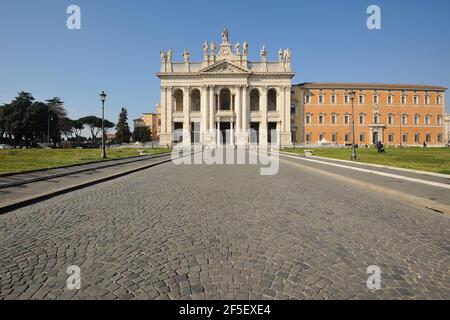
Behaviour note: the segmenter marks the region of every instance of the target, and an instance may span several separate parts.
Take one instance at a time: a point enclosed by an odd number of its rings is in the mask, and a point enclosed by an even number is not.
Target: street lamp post
[[[48,116],[48,130],[47,134],[48,132],[47,141],[47,147],[50,147],[50,121],[53,121],[53,117],[50,113]]]
[[[399,111],[398,115],[399,115],[400,132],[400,148],[404,147],[403,146],[403,137],[402,128],[403,122],[402,124],[403,118],[403,117],[401,113]]]
[[[106,99],[107,95],[103,90],[100,95],[101,100],[102,104],[102,159],[106,159],[106,151],[105,140],[104,121],[104,106]]]
[[[356,150],[355,131],[355,123],[354,106],[354,102],[356,94],[355,91],[351,91],[349,95],[351,100],[352,106],[352,151],[351,160],[353,161],[357,160]]]

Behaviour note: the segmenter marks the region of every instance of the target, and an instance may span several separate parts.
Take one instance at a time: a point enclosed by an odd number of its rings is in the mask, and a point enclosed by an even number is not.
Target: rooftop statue
[[[187,63],[189,62],[189,59],[190,55],[188,49],[185,49],[183,53],[184,62]]]
[[[243,56],[247,56],[248,52],[248,42],[246,41],[244,41],[243,46]]]
[[[229,31],[225,28],[224,30],[223,28],[222,35],[222,43],[228,43],[228,39]]]
[[[208,55],[209,46],[207,41],[205,40],[203,47],[203,53],[204,55]]]

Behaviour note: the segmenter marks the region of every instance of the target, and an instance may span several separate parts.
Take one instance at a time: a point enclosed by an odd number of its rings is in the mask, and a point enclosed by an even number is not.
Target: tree
[[[102,129],[102,119],[95,116],[88,116],[79,119],[80,125],[87,126],[91,133],[91,135],[93,143],[96,143],[97,138]],[[104,121],[105,133],[109,130],[108,129],[114,128],[115,124],[105,119]]]
[[[27,131],[26,125],[23,120],[25,115],[28,108],[33,104],[34,98],[31,94],[27,92],[21,91],[15,99],[11,103],[4,106],[2,112],[3,123],[4,129],[8,136],[9,136],[10,144],[16,147],[19,145]]]
[[[137,142],[141,142],[143,143],[152,141],[151,132],[151,130],[149,126],[136,126],[133,133],[133,141]]]
[[[47,105],[48,104],[50,111],[51,111],[55,114],[56,114],[59,119],[66,118],[67,116],[67,112],[64,107],[64,103],[59,97],[55,97],[49,100],[46,100]]]
[[[24,134],[27,146],[31,145],[32,146],[36,145],[38,138],[44,139],[42,138],[47,135],[48,126],[48,122],[50,114],[48,105],[44,103],[40,102],[35,102],[29,107],[28,107],[23,118],[24,128],[25,126]]]
[[[73,128],[75,136],[77,143],[78,146],[80,146],[80,139],[82,132],[82,131],[84,128],[84,124],[79,120],[75,120],[73,124]]]
[[[67,139],[71,139],[73,136],[75,132],[74,127],[75,121],[74,121],[69,118],[65,117],[63,118],[59,118],[59,127],[61,132]]]
[[[123,108],[122,108],[120,113],[119,116],[118,122],[116,128],[116,132],[117,130],[115,137],[117,142],[120,143],[128,143],[130,142],[131,134],[128,123],[128,114],[127,109]]]

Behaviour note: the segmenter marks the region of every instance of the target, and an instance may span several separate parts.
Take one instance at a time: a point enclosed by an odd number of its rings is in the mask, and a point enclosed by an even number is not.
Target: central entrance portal
[[[222,122],[221,121],[220,126],[221,144],[226,145],[231,144],[231,126],[229,122]]]

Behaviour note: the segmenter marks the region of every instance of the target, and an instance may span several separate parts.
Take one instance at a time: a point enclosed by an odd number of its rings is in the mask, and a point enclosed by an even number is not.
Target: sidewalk
[[[150,168],[157,165],[166,163],[171,161],[171,154],[162,154],[132,160],[128,159],[124,159],[103,163],[90,164],[61,169],[53,169],[26,174],[19,174],[1,178],[2,187],[0,187],[0,214],[5,213],[18,208],[62,194],[127,175],[135,172]]]

